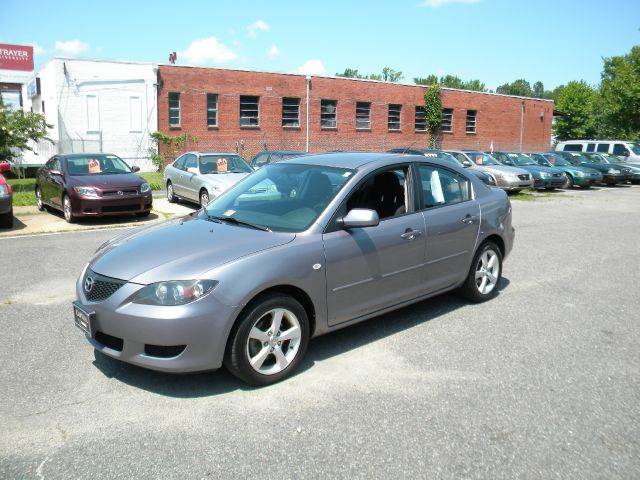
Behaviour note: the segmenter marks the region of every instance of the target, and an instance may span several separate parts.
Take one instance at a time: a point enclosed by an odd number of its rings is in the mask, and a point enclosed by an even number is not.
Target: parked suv
[[[58,154],[48,160],[44,166],[39,169],[36,175],[35,195],[39,210],[44,210],[45,206],[63,211],[66,222],[72,223],[80,217],[132,214],[143,217],[149,215],[152,207],[152,195],[150,185],[141,177],[134,173],[139,171],[139,167],[131,167],[116,155],[101,153],[79,153],[77,154]]]
[[[234,153],[214,152],[187,152],[179,157],[171,164],[166,167],[164,173],[164,183],[166,187],[168,201],[172,203],[180,199],[190,200],[204,206],[253,171],[242,157]]]
[[[621,158],[625,158],[629,163],[640,163],[640,142],[636,142],[623,140],[568,140],[570,141],[559,142],[556,146],[556,151],[571,151],[597,153],[607,153]]]

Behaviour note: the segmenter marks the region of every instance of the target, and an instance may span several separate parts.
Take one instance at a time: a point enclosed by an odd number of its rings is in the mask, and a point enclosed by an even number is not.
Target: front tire
[[[35,190],[36,201],[37,207],[39,211],[43,211],[44,209],[44,203],[43,203],[41,190],[39,186],[37,186]]]
[[[65,195],[64,195],[62,200],[64,217],[66,222],[70,224],[75,223],[76,219],[77,218],[73,215],[71,203],[69,196]]]
[[[207,190],[203,188],[200,192],[199,196],[200,204],[201,207],[205,207],[209,204],[210,200],[209,194]]]
[[[167,201],[170,203],[174,203],[178,200],[177,199],[175,195],[173,186],[171,182],[169,181],[166,188],[167,192]]]
[[[241,315],[231,332],[225,354],[224,364],[230,372],[241,380],[253,386],[263,386],[275,383],[291,375],[302,361],[309,341],[309,322],[306,312],[300,303],[291,296],[276,293],[263,296],[250,304]]]
[[[485,242],[478,250],[475,255],[469,272],[467,278],[461,288],[462,295],[473,302],[479,303],[494,298],[498,292],[498,285],[500,281],[502,272],[502,255],[500,249],[492,242]]]
[[[574,186],[574,181],[572,175],[567,174],[567,179],[563,187],[565,189],[572,189]]]

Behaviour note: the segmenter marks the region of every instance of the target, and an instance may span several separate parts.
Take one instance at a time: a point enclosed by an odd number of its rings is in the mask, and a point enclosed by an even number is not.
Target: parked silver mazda
[[[179,157],[171,164],[166,167],[163,175],[167,193],[167,199],[171,204],[179,199],[183,199],[198,203],[202,206],[206,205],[213,199],[253,171],[251,167],[239,155],[231,153],[201,152],[187,152]]]
[[[504,191],[490,188],[462,168],[424,156],[357,153],[337,153],[303,157],[268,165],[246,177],[202,209],[186,217],[124,234],[102,245],[79,277],[74,312],[76,325],[82,329],[94,347],[109,356],[144,367],[169,372],[191,372],[226,367],[245,382],[255,385],[271,384],[295,372],[305,353],[309,339],[456,288],[476,303],[496,296],[504,260],[512,248],[511,205]]]

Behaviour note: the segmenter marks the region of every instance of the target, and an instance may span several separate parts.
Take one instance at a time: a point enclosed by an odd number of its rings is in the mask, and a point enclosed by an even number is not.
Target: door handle
[[[423,233],[422,232],[418,230],[408,229],[404,232],[406,233],[401,234],[401,238],[408,240],[412,240],[421,235]]]
[[[461,219],[462,222],[468,224],[473,224],[478,217],[474,215],[467,214],[464,218]]]

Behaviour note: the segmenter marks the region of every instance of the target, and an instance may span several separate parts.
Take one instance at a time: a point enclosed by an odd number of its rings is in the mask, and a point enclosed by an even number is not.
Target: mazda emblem
[[[89,276],[85,278],[84,285],[84,289],[86,293],[90,293],[92,290],[95,284],[95,280],[91,277]]]
[[[116,193],[120,196],[122,196],[123,195],[123,191],[119,191]]]

